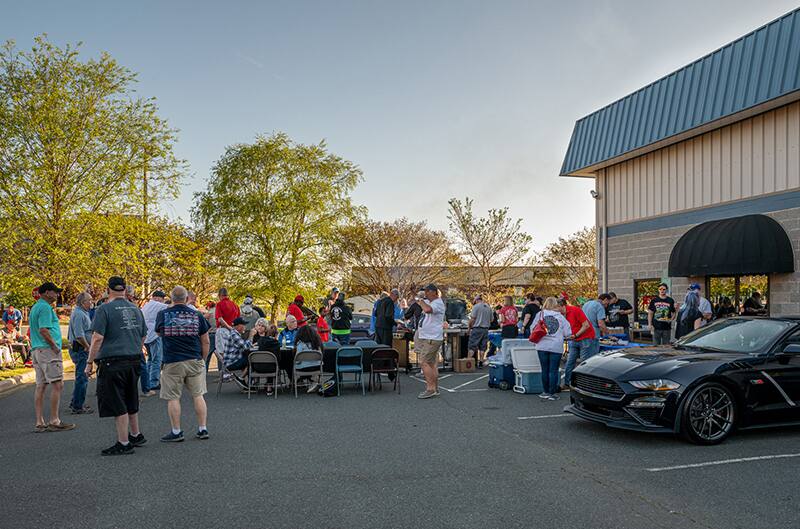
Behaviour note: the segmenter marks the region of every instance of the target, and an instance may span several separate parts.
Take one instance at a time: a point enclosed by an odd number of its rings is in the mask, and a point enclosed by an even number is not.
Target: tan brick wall
[[[659,278],[666,274],[670,254],[677,240],[694,225],[688,225],[679,227],[608,238],[608,290],[634,303],[634,280],[654,278]],[[800,208],[764,213],[779,222],[784,228],[792,243],[795,260],[795,272],[791,274],[771,274],[770,279],[770,289],[771,316],[800,315]],[[704,285],[705,277],[672,278],[672,293],[676,301],[680,302],[687,287],[692,281]]]

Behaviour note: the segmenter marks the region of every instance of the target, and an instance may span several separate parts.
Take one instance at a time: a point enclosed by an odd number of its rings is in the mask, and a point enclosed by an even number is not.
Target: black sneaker
[[[202,429],[204,430],[199,430],[196,434],[196,438],[198,439],[205,440],[209,439],[209,433],[207,429]]]
[[[130,433],[128,439],[129,439],[129,443],[135,447],[137,447],[141,446],[147,442],[146,438],[144,437],[142,433],[140,433],[136,436],[132,436]]]
[[[233,379],[241,388],[246,390],[249,389],[247,381],[242,377],[236,374],[231,374]]]
[[[182,431],[177,434],[171,432],[160,439],[161,442],[180,442],[184,441],[184,435]]]
[[[111,456],[133,454],[134,452],[134,446],[131,442],[127,445],[124,445],[118,442],[114,445],[101,451],[101,455],[106,456]]]

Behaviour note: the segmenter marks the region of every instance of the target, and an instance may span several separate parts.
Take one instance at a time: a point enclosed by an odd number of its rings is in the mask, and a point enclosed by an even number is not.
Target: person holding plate
[[[665,283],[661,283],[658,288],[658,296],[652,299],[648,307],[648,325],[653,337],[653,344],[658,345],[669,344],[671,331],[672,322],[676,312],[674,299],[667,295],[668,287]]]

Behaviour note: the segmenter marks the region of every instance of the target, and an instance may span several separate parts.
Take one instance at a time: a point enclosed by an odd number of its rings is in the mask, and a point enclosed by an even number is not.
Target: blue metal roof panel
[[[567,175],[748,109],[800,89],[800,7],[725,46],[617,101],[577,121],[561,169],[561,175]]]

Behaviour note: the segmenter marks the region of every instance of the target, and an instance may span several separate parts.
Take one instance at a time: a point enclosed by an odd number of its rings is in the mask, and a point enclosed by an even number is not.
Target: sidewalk
[[[35,373],[33,369],[21,375],[16,376],[0,381],[0,397],[7,392],[26,384],[32,384],[35,380]],[[66,358],[63,362],[65,375],[69,372],[74,371],[74,365],[72,361]]]

